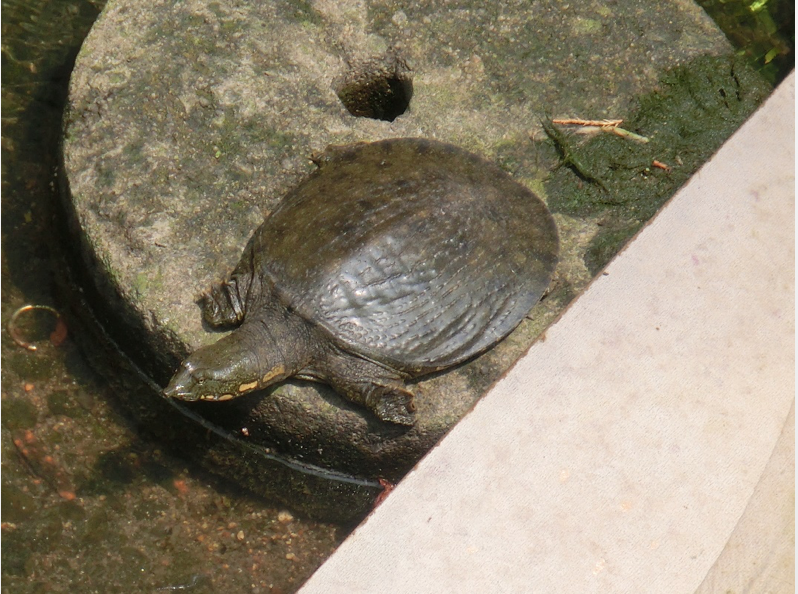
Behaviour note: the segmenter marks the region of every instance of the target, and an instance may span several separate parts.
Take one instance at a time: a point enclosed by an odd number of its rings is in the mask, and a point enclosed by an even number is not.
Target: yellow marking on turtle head
[[[274,378],[284,374],[285,372],[285,367],[282,365],[278,365],[264,375],[260,383],[265,384]]]
[[[219,396],[218,401],[223,401],[230,400],[234,398],[234,395],[232,394],[223,394]]]
[[[258,386],[258,380],[248,383],[241,384],[238,389],[241,393],[256,389]]]

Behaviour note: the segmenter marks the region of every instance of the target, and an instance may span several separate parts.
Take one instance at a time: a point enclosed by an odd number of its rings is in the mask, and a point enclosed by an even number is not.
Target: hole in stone
[[[351,66],[349,71],[333,85],[339,98],[348,111],[355,116],[382,120],[391,122],[406,111],[409,105],[413,92],[411,71],[404,61],[394,56],[389,55],[382,58],[365,61]]]

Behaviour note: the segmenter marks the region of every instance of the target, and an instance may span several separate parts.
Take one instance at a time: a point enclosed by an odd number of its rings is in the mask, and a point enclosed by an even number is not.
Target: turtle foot
[[[368,399],[367,405],[381,421],[409,427],[414,425],[416,421],[415,411],[414,396],[412,392],[395,386],[376,386]]]
[[[238,294],[238,286],[235,278],[213,287],[207,293],[203,294],[199,301],[202,311],[203,317],[208,324],[214,327],[226,327],[235,326],[241,323],[244,317],[244,309]]]

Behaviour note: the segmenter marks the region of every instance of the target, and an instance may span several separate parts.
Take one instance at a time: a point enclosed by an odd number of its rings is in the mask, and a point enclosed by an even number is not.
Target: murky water
[[[226,484],[167,452],[114,408],[114,388],[97,376],[74,340],[75,327],[59,333],[54,313],[47,311],[21,312],[15,324],[18,339],[35,343],[36,352],[15,343],[7,328],[13,314],[26,303],[66,308],[53,280],[50,244],[57,201],[54,179],[61,112],[71,65],[80,43],[102,7],[102,1],[3,1],[2,296],[0,351],[2,365],[2,590],[11,593],[42,592],[293,592],[331,552],[346,534],[343,528],[303,520],[293,511],[275,508]]]

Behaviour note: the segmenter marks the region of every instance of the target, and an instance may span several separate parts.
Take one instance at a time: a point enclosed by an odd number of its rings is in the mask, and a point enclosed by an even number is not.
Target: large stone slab
[[[704,53],[729,54],[728,43],[693,2],[533,3],[355,2],[345,1],[226,3],[203,0],[139,2],[112,0],[82,48],[71,82],[69,108],[65,121],[64,162],[71,195],[70,207],[86,265],[99,296],[95,305],[118,343],[162,386],[187,352],[221,337],[202,326],[197,297],[233,269],[247,240],[284,193],[313,169],[310,156],[329,145],[402,136],[420,136],[452,142],[494,160],[517,179],[540,193],[545,172],[557,162],[541,148],[540,118],[546,113],[601,118],[627,113],[637,96],[653,90],[663,71]],[[410,432],[386,426],[346,403],[325,386],[290,381],[270,393],[193,408],[247,443],[272,447],[302,461],[363,475],[399,478],[478,400],[590,278],[582,252],[597,230],[595,220],[557,214],[564,252],[551,293],[509,338],[491,352],[455,370],[418,383],[418,422]]]

